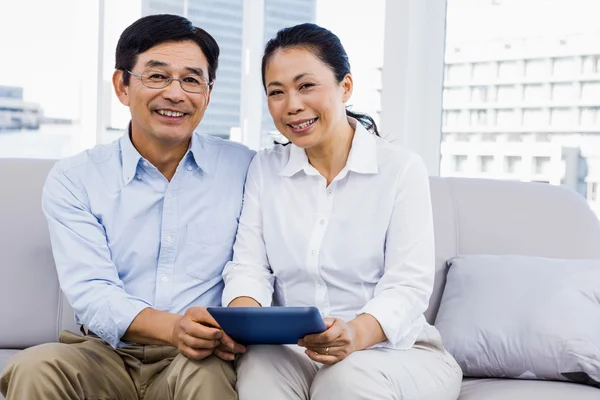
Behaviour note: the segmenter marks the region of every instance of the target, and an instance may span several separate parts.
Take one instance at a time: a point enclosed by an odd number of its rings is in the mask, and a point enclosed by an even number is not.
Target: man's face
[[[132,123],[132,136],[138,140],[175,144],[189,139],[193,131],[199,124],[210,101],[210,88],[203,93],[192,93],[184,91],[179,82],[173,81],[167,86],[161,89],[151,88],[144,85],[139,77],[130,75],[128,87],[123,84],[123,75],[129,72],[115,71],[113,81],[118,97],[122,103],[130,108]],[[136,63],[131,72],[137,74],[160,79],[167,77],[180,78],[184,81],[193,82],[197,80],[208,82],[208,61],[198,45],[190,40],[181,42],[168,42],[160,44],[139,55]]]

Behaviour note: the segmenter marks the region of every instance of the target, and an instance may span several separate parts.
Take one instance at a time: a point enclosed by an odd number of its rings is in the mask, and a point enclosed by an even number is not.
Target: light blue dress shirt
[[[48,221],[55,262],[61,287],[75,311],[77,322],[84,325],[114,347],[126,345],[120,340],[137,314],[147,307],[180,314],[192,306],[220,306],[223,286],[221,275],[223,267],[232,257],[232,249],[241,210],[246,173],[254,152],[239,144],[210,136],[194,133],[189,148],[170,182],[136,150],[127,134],[111,144],[97,146],[90,150],[58,162],[50,172],[43,191],[42,206]]]

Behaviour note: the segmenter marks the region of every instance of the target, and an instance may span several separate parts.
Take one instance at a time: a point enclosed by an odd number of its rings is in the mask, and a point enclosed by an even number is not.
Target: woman
[[[463,376],[454,359],[444,350],[437,330],[426,322],[424,316],[433,287],[434,271],[434,237],[427,171],[419,157],[380,138],[374,121],[369,117],[348,111],[345,106],[352,93],[353,81],[347,55],[338,38],[331,32],[313,24],[304,24],[282,30],[267,44],[262,63],[262,75],[270,112],[277,128],[292,144],[258,152],[248,173],[244,203],[234,250],[234,257],[224,270],[223,304],[231,306],[270,306],[273,294],[281,306],[317,306],[325,318],[328,329],[323,334],[307,336],[295,346],[250,346],[237,362],[238,379],[237,386],[240,399],[401,399],[456,400]]]

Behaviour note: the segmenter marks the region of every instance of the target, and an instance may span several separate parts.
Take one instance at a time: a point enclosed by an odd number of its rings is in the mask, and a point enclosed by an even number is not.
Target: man
[[[232,255],[232,248],[241,209],[244,181],[253,152],[238,144],[193,132],[208,106],[218,64],[219,47],[211,36],[182,17],[170,15],[154,15],[137,20],[121,34],[116,51],[116,70],[113,76],[115,92],[122,103],[130,108],[131,120],[128,133],[112,144],[100,146],[57,163],[47,178],[42,203],[49,225],[55,261],[62,289],[74,309],[78,322],[88,329],[83,336],[63,331],[59,343],[45,344],[20,352],[4,370],[0,383],[1,392],[9,400],[124,399],[237,399],[234,371],[231,364],[235,354],[246,350],[226,336],[203,307],[220,305],[222,287],[221,270]]]

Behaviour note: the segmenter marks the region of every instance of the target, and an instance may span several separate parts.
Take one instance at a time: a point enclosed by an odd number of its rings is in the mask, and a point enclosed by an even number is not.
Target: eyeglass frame
[[[183,78],[175,78],[164,72],[160,71],[155,72],[162,72],[169,77],[165,80],[165,86],[158,88],[147,86],[142,78],[144,73],[148,71],[156,71],[151,69],[147,69],[142,72],[142,74],[135,73],[128,70],[123,70],[126,72],[135,77],[139,78],[142,84],[146,87],[153,89],[160,90],[166,88],[174,81],[179,81],[181,89],[187,93],[198,94],[202,94],[207,92],[191,92],[185,89],[184,89],[182,80]],[[209,81],[207,78],[200,76],[197,77],[207,82],[207,89],[211,91],[213,84],[214,86],[214,81]]]

